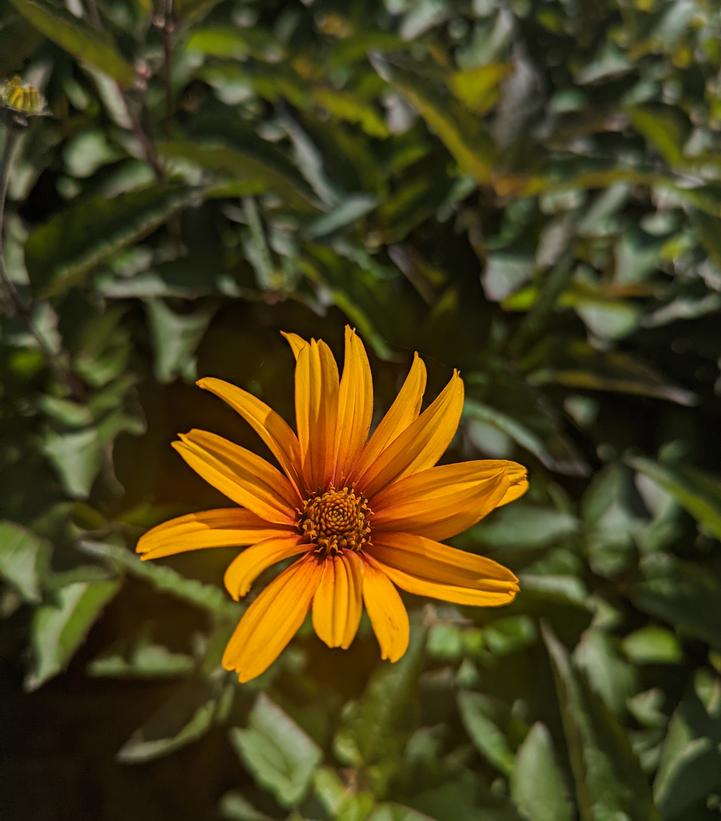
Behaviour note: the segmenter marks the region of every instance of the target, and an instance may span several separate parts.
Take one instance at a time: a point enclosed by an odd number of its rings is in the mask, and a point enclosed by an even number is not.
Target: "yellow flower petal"
[[[334,484],[342,487],[350,467],[356,459],[367,438],[373,412],[373,390],[371,370],[365,348],[353,329],[346,325],[345,332],[345,358],[338,399],[338,414],[334,449],[335,453],[335,466],[332,476]]]
[[[222,399],[248,422],[269,448],[293,483],[299,486],[299,476],[297,470],[299,463],[299,445],[295,433],[285,420],[265,403],[246,391],[225,381],[215,378],[207,377],[197,381],[198,387],[209,391]]]
[[[369,550],[369,554],[377,561],[382,571],[399,587],[411,593],[460,604],[490,606],[507,604],[511,602],[518,590],[518,580],[511,571],[491,559],[462,551],[415,534],[401,533],[383,533]]]
[[[236,508],[229,508],[204,511],[181,516],[157,525],[142,536],[138,542],[136,551],[142,554],[142,560],[155,559],[198,549],[232,546],[243,546],[274,537],[292,535],[291,527],[283,528],[269,523],[250,511]]]
[[[365,555],[363,577],[363,599],[375,634],[381,649],[381,658],[394,662],[403,656],[409,643],[409,621],[406,609],[394,585],[371,557]]]
[[[296,417],[302,470],[307,488],[312,492],[326,488],[330,480],[333,464],[339,385],[338,369],[330,349],[325,342],[313,340],[298,352],[295,379],[295,395]]]
[[[372,434],[362,452],[354,472],[354,476],[361,476],[375,461],[383,450],[404,431],[418,417],[426,384],[426,367],[416,352],[412,365],[401,389],[391,406]]]
[[[373,513],[373,532],[389,530],[412,532],[437,540],[449,538],[469,528],[502,503],[512,488],[518,488],[517,496],[527,488],[526,471],[519,463],[503,460],[479,460],[433,467],[405,477],[381,490],[370,502]]]
[[[508,488],[498,506],[502,506],[514,501],[524,495],[528,489],[528,482],[526,476],[526,472],[524,467],[524,475]]]
[[[308,550],[308,544],[301,544],[302,537],[298,534],[288,532],[283,535],[261,541],[241,552],[229,565],[224,576],[225,587],[233,598],[237,600],[248,592],[254,580],[267,568],[280,561]]]
[[[313,626],[318,637],[330,647],[348,648],[356,635],[360,620],[362,608],[363,567],[360,558],[351,551],[346,551],[342,554],[328,556],[322,562],[322,574],[313,601],[312,616]]]
[[[286,569],[265,588],[250,606],[240,621],[225,650],[222,662],[224,669],[237,671],[239,682],[246,682],[262,674],[273,662],[287,645],[300,627],[306,616],[321,576],[320,567],[314,556],[309,555],[302,558]]]
[[[359,475],[356,484],[360,491],[370,498],[387,485],[405,476],[425,469],[434,465],[449,445],[456,431],[460,419],[464,395],[463,382],[455,371],[449,383],[429,407],[382,451],[378,458],[371,464],[363,475]]]
[[[297,359],[300,351],[304,346],[308,344],[306,340],[294,333],[285,332],[281,332],[281,334],[286,340],[290,346],[293,354],[297,361]]]
[[[297,493],[285,476],[259,456],[215,434],[193,429],[187,434],[180,434],[180,442],[174,442],[173,446],[193,469],[210,484],[238,504],[249,509],[265,520],[277,524],[296,524]]]

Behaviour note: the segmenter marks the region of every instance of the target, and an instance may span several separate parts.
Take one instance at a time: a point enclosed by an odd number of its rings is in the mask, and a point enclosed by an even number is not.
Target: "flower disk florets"
[[[323,556],[340,553],[344,550],[361,551],[370,541],[370,530],[369,519],[372,514],[366,499],[346,486],[341,490],[330,489],[306,499],[299,515],[299,530],[315,546],[316,552]]]

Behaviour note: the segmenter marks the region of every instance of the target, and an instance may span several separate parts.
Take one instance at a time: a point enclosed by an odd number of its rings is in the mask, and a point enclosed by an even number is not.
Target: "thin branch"
[[[162,25],[163,57],[163,65],[162,69],[165,91],[165,107],[164,130],[167,136],[169,132],[173,109],[172,72],[173,44],[173,36],[175,28],[173,5],[173,0],[163,0]]]

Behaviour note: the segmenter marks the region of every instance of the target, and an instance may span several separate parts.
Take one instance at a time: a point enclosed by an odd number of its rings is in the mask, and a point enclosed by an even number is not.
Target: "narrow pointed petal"
[[[402,387],[391,406],[370,437],[361,454],[354,472],[354,476],[361,476],[375,461],[383,450],[404,431],[418,417],[426,384],[426,367],[416,352],[412,365]]]
[[[268,447],[293,483],[298,487],[299,477],[297,468],[299,464],[299,445],[295,433],[285,420],[266,404],[245,390],[217,378],[205,377],[196,383],[199,387],[214,394],[223,400],[248,422]]]
[[[250,511],[236,508],[229,508],[204,511],[181,516],[157,525],[142,536],[138,542],[136,549],[143,560],[156,559],[184,552],[200,549],[233,546],[243,546],[274,537],[292,536],[292,529],[271,524]]]
[[[363,600],[375,634],[381,649],[381,658],[394,662],[403,657],[409,642],[409,621],[406,609],[394,585],[371,557],[365,555],[363,578]]]
[[[518,590],[518,580],[511,571],[491,559],[462,551],[415,534],[403,533],[384,533],[378,535],[378,541],[368,551],[386,575],[399,587],[411,593],[465,605],[493,606],[511,603]]]
[[[313,340],[299,351],[296,366],[295,391],[296,418],[302,470],[307,488],[312,492],[328,487],[333,465],[333,452],[335,441],[339,384],[338,369],[330,349],[325,342]]]
[[[454,437],[460,419],[464,395],[463,381],[455,371],[445,388],[428,408],[398,436],[390,444],[357,480],[357,487],[369,498],[392,482],[435,465]]]
[[[281,332],[282,335],[286,340],[290,346],[295,359],[297,360],[300,350],[308,344],[306,340],[294,333],[286,332]]]
[[[362,609],[363,567],[360,558],[350,551],[345,551],[342,555],[328,556],[322,563],[322,575],[313,600],[312,618],[315,631],[319,638],[330,647],[339,647],[346,649],[350,646],[358,630]]]
[[[275,524],[294,525],[296,520],[296,492],[287,478],[265,460],[250,451],[214,434],[198,430],[193,430],[186,434],[180,434],[180,442],[174,442],[173,446],[193,469],[210,484],[238,504],[250,510],[267,521]]]
[[[286,533],[286,534],[261,541],[253,545],[242,552],[231,562],[224,575],[224,584],[229,593],[236,601],[247,593],[255,579],[265,570],[278,562],[308,550],[308,544],[301,544],[302,537],[296,533]]]
[[[346,325],[345,334],[345,358],[338,399],[338,417],[335,440],[335,464],[332,479],[337,486],[342,486],[350,467],[356,460],[367,439],[373,412],[373,388],[371,371],[365,348],[353,329]]]
[[[479,460],[433,467],[405,477],[381,490],[371,501],[374,531],[394,530],[416,533],[438,541],[449,538],[469,528],[498,506],[505,503],[512,488],[517,497],[527,489],[526,469],[518,463],[504,460]]]
[[[528,481],[525,475],[525,470],[523,478],[510,485],[503,497],[498,506],[503,506],[512,502],[524,495],[528,488]]]
[[[246,682],[262,674],[276,659],[299,629],[306,616],[320,579],[320,568],[315,558],[309,555],[300,559],[285,570],[266,587],[249,607],[240,621],[225,650],[222,662],[224,668],[236,671],[240,682]]]

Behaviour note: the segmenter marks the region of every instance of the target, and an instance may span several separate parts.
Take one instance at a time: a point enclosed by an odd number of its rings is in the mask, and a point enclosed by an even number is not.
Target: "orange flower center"
[[[370,531],[369,520],[372,513],[365,498],[347,487],[338,491],[331,489],[306,499],[299,515],[298,525],[301,533],[316,546],[316,552],[324,557],[330,554],[337,554],[346,549],[359,551],[370,542]]]

